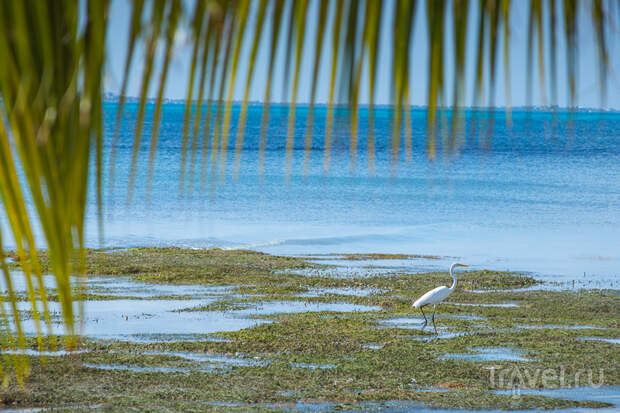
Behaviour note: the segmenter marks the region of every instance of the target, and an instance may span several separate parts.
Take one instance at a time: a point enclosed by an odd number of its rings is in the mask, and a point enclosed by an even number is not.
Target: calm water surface
[[[457,135],[462,150],[447,157],[441,144],[450,134],[440,135],[439,157],[431,163],[426,155],[424,110],[412,111],[412,160],[406,162],[406,145],[402,145],[395,168],[392,163],[390,109],[382,108],[375,113],[376,162],[374,174],[369,173],[365,141],[368,127],[368,113],[361,111],[360,143],[352,171],[345,113],[338,112],[329,172],[323,173],[325,108],[316,111],[309,174],[304,175],[304,143],[306,107],[298,110],[291,174],[287,179],[285,150],[288,107],[273,106],[268,129],[264,176],[259,177],[258,156],[261,107],[250,108],[238,178],[233,178],[234,147],[225,154],[207,149],[204,185],[201,191],[202,153],[198,150],[193,176],[184,187],[184,196],[179,198],[183,104],[165,104],[150,199],[146,198],[150,123],[149,117],[140,155],[136,189],[131,205],[125,205],[137,105],[131,104],[127,107],[117,152],[115,190],[106,193],[104,246],[171,245],[198,247],[250,248],[280,254],[375,252],[430,254],[448,257],[434,265],[442,266],[455,257],[476,267],[530,271],[549,280],[588,279],[601,286],[614,286],[620,272],[620,113],[579,112],[575,114],[513,111],[511,127],[507,127],[504,113],[468,112],[464,123],[467,136]],[[100,247],[95,204],[91,195],[87,219],[89,246]],[[110,154],[116,104],[106,102],[106,160]],[[234,145],[236,130],[232,128],[230,142]],[[239,110],[233,109],[233,126]],[[492,124],[480,120],[493,117]]]

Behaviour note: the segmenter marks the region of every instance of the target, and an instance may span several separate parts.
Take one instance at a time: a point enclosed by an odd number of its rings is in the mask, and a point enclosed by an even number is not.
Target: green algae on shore
[[[357,278],[337,278],[291,274],[286,271],[317,265],[295,258],[240,251],[141,248],[108,252],[88,250],[87,269],[93,280],[99,275],[128,276],[141,281],[172,284],[228,285],[230,291],[208,305],[192,310],[228,312],[272,302],[300,302],[344,303],[382,307],[382,311],[352,312],[307,312],[254,315],[269,322],[240,330],[218,333],[219,340],[205,340],[205,335],[189,335],[175,341],[127,341],[82,339],[79,353],[47,358],[46,364],[30,353],[32,371],[25,392],[11,383],[0,392],[4,405],[53,407],[64,406],[104,406],[106,410],[125,411],[129,409],[144,411],[261,410],[269,411],[301,401],[312,404],[326,403],[334,408],[357,408],[364,403],[394,401],[419,402],[428,407],[480,409],[537,409],[610,406],[600,401],[577,401],[534,395],[514,396],[490,392],[507,388],[508,383],[493,382],[503,371],[536,378],[533,387],[588,386],[593,376],[599,385],[620,386],[620,362],[616,342],[583,340],[594,337],[612,339],[620,337],[620,297],[617,291],[566,291],[520,290],[538,283],[527,275],[489,271],[472,271],[459,274],[459,288],[438,310],[439,337],[419,328],[420,316],[409,306],[422,292],[449,281],[447,273],[403,274]],[[478,354],[476,349],[500,349],[519,351],[523,358],[503,360],[501,356],[481,361],[467,355]],[[80,297],[90,301],[100,294],[110,301],[128,296],[114,296],[103,286]],[[303,296],[317,288],[329,289],[325,295]],[[556,372],[543,382],[540,371]],[[354,295],[355,288],[368,290],[368,294]],[[173,295],[174,300],[184,300],[192,295]],[[443,357],[453,354],[466,355],[458,358]],[[29,346],[35,349],[35,341],[30,338]],[[492,306],[509,302],[514,306]],[[473,290],[490,290],[480,295]]]

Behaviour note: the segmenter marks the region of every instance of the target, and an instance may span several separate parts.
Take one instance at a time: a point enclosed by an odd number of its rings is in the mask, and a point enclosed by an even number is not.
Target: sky
[[[599,70],[594,31],[584,2],[582,2],[583,12],[578,23],[578,65],[577,106],[590,108],[620,109],[620,27],[612,27],[608,32],[610,72],[606,87],[607,102],[601,99],[598,77]],[[511,11],[509,60],[510,84],[507,88],[504,81],[503,46],[499,51],[498,79],[494,99],[495,106],[510,106],[546,105],[551,103],[549,91],[551,73],[545,76],[546,92],[542,94],[535,59],[534,64],[531,101],[528,103],[527,92],[527,1],[513,1]],[[106,91],[115,94],[119,93],[125,61],[131,6],[131,2],[124,0],[112,0],[110,12],[107,44]],[[411,51],[411,104],[426,106],[428,87],[428,42],[425,1],[418,1]],[[164,96],[171,99],[184,99],[187,92],[189,65],[191,53],[187,32],[190,23],[187,19],[182,22],[176,41],[173,59]],[[308,17],[304,57],[302,61],[297,102],[306,102],[310,101],[311,83],[311,65],[318,15],[318,0],[310,0],[310,12]],[[389,32],[384,29],[381,40],[376,95],[376,104],[387,104],[391,103],[390,67],[391,57]],[[477,17],[477,10],[472,9],[469,18],[467,46],[466,45],[465,105],[470,106],[474,101],[474,75],[477,44],[475,25]],[[559,35],[556,78],[558,87],[558,106],[569,106],[568,79],[565,62],[566,50],[563,36]],[[267,41],[259,49],[254,82],[250,92],[250,100],[262,102],[267,74],[268,56]],[[329,44],[326,43],[318,80],[317,101],[324,104],[328,99],[329,71]],[[134,59],[130,75],[128,96],[138,96],[143,68],[143,50],[139,49]],[[450,82],[446,90],[447,102],[451,102],[453,63],[450,43],[445,51],[445,78]],[[394,0],[385,0],[382,24],[383,28],[390,28]],[[290,101],[290,96],[285,96],[281,82],[276,81],[271,100],[275,102]],[[274,79],[282,79],[285,57],[282,46],[276,59],[277,65]],[[242,50],[241,65],[237,79],[245,79],[245,69],[249,53],[249,46]],[[362,75],[361,103],[366,103],[368,94],[366,71]],[[243,95],[242,81],[233,93],[233,100],[241,100]],[[445,37],[452,39],[451,25],[447,23]],[[326,39],[330,40],[331,20],[327,24]],[[248,36],[253,32],[254,20],[249,20],[250,30],[246,30]],[[154,80],[149,95],[153,98],[156,93]],[[185,0],[184,7],[191,11],[191,0]],[[488,91],[482,105],[489,105]],[[452,18],[448,11],[447,22]],[[154,76],[160,76],[157,69]],[[543,46],[548,51],[548,43]],[[266,27],[271,27],[268,20]]]

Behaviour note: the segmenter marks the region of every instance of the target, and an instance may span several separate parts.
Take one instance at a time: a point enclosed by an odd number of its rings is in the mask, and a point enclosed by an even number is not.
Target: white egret
[[[467,265],[458,263],[453,263],[450,268],[450,274],[453,279],[452,287],[441,286],[429,291],[414,302],[413,307],[420,309],[424,317],[423,329],[427,326],[428,322],[422,307],[433,304],[432,322],[437,335],[437,331],[435,323],[435,317],[436,305],[440,303],[444,300],[455,290],[457,283],[457,278],[453,271],[457,267],[468,267]]]

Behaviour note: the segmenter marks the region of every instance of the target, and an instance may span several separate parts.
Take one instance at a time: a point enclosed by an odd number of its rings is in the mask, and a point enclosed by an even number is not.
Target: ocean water
[[[445,257],[437,266],[456,259],[476,267],[528,271],[548,280],[589,279],[600,287],[615,287],[620,277],[620,112],[576,112],[512,111],[512,125],[508,125],[504,111],[468,111],[461,120],[462,130],[455,137],[461,149],[448,154],[444,149],[452,134],[439,131],[437,158],[431,162],[427,156],[425,110],[413,109],[411,113],[411,161],[407,161],[407,147],[402,140],[393,163],[391,108],[378,108],[375,112],[374,136],[376,152],[374,173],[369,171],[367,150],[368,110],[360,112],[360,138],[356,156],[351,156],[345,109],[337,110],[329,172],[323,171],[326,107],[316,108],[308,170],[304,174],[304,139],[308,107],[297,108],[290,175],[286,166],[286,136],[289,108],[283,104],[271,107],[263,175],[258,173],[261,106],[250,106],[238,177],[234,173],[234,144],[239,106],[233,107],[229,142],[231,146],[225,155],[208,145],[203,178],[202,152],[198,148],[193,173],[180,192],[183,104],[167,103],[164,107],[150,193],[147,183],[152,104],[148,106],[145,133],[141,146],[134,195],[130,205],[126,201],[137,104],[127,104],[117,150],[116,177],[111,191],[106,181],[103,244],[97,231],[97,213],[93,195],[89,200],[87,219],[88,246],[174,245],[196,247],[249,248],[280,254],[375,252],[430,254]],[[104,104],[106,163],[111,152],[116,103]]]

